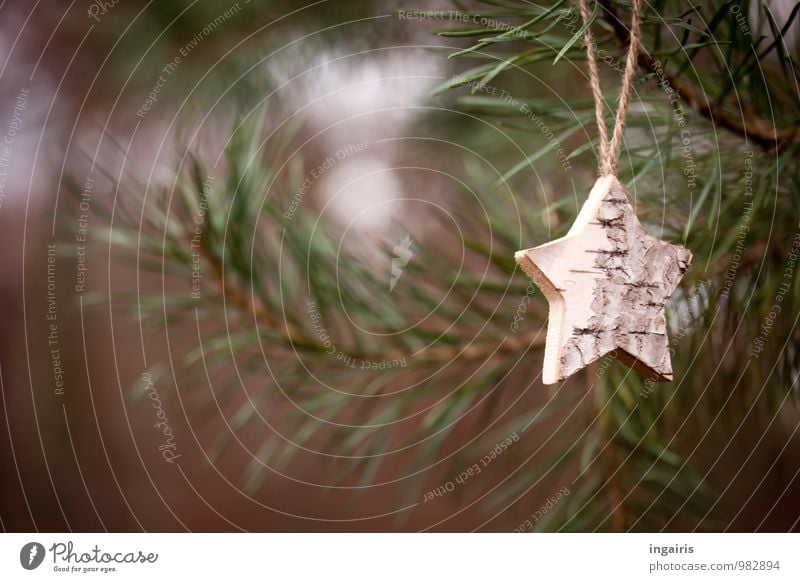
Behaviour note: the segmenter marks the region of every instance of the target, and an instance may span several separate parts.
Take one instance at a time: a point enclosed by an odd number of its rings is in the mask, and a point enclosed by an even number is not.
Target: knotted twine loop
[[[621,91],[617,108],[612,136],[609,141],[608,132],[604,119],[604,103],[597,66],[596,47],[589,25],[590,17],[588,6],[588,0],[580,0],[580,10],[585,29],[584,37],[587,49],[591,88],[594,96],[596,121],[600,138],[600,171],[602,176],[615,174],[618,159],[621,149],[626,117],[633,85],[633,80],[638,54],[640,42],[640,32],[641,0],[632,0],[632,15],[629,44]]]

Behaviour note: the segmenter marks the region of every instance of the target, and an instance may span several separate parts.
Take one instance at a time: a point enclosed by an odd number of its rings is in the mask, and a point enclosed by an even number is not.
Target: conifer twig
[[[683,101],[713,123],[756,143],[765,150],[779,149],[788,144],[796,141],[800,135],[800,126],[779,129],[762,118],[751,109],[744,109],[741,118],[727,114],[718,104],[713,103],[692,84],[670,75],[667,71],[662,70],[663,78]],[[604,18],[611,25],[617,38],[625,45],[629,43],[630,33],[618,15],[615,7],[606,0],[599,0],[604,10]],[[645,71],[655,74],[659,68],[653,58],[644,49],[639,52],[638,63]]]

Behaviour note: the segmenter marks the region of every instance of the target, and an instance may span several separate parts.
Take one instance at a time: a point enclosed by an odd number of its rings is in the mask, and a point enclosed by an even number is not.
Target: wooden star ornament
[[[665,304],[677,287],[692,260],[692,253],[684,247],[667,243],[646,234],[638,221],[625,189],[614,175],[599,178],[569,232],[564,237],[537,247],[516,252],[515,260],[544,293],[550,307],[542,380],[545,385],[559,382],[608,353],[614,353],[624,363],[656,381],[672,381],[672,370],[666,327]]]

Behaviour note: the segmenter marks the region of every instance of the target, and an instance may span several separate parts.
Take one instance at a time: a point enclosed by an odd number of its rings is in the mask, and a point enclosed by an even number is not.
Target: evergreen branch
[[[663,78],[683,101],[713,123],[747,139],[752,140],[765,150],[780,149],[796,142],[800,136],[800,126],[796,126],[779,129],[761,117],[751,109],[743,108],[741,117],[729,115],[720,104],[712,102],[692,84],[668,73],[665,68],[660,68],[643,46],[638,57],[638,65],[649,73],[663,75]],[[628,29],[619,17],[615,6],[608,0],[599,0],[604,12],[604,19],[612,28],[616,36],[623,45],[628,45],[630,35]]]
[[[256,296],[241,289],[236,283],[226,279],[221,264],[205,245],[200,245],[200,253],[212,267],[219,294],[245,313],[250,313],[258,324],[282,336],[287,346],[302,348],[313,351],[324,351],[324,347],[311,339],[298,327],[286,320],[282,326],[270,313]],[[507,336],[498,344],[494,342],[473,342],[466,346],[432,346],[414,356],[415,364],[422,365],[449,362],[457,359],[463,363],[471,361],[483,361],[493,356],[502,356],[517,355],[523,351],[544,346],[544,338],[539,330],[518,336]],[[410,356],[409,352],[398,349],[386,348],[370,351],[360,350],[354,347],[345,347],[343,351],[351,358],[363,360],[401,360]]]
[[[603,435],[600,440],[600,461],[604,475],[605,485],[608,489],[609,499],[611,510],[611,521],[613,530],[617,532],[624,532],[626,528],[626,518],[623,504],[624,496],[617,481],[614,477],[619,469],[616,463],[612,440],[609,435]],[[602,412],[597,394],[599,394],[597,383],[592,387],[596,390],[595,398],[592,398],[594,418],[599,421],[602,416]],[[587,366],[586,373],[587,377],[599,378],[600,363],[596,361]],[[601,426],[600,431],[604,432],[605,427]]]

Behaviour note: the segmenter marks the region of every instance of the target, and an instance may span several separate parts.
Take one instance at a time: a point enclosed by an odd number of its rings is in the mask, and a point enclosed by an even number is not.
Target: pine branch
[[[246,314],[251,314],[256,322],[266,330],[270,330],[279,334],[283,337],[287,346],[303,348],[313,351],[323,351],[323,346],[309,339],[302,330],[288,321],[280,323],[273,317],[258,298],[242,289],[234,282],[228,280],[224,277],[222,266],[204,244],[201,248],[201,254],[212,267],[219,294]],[[545,346],[543,334],[539,330],[517,336],[506,336],[498,345],[495,341],[487,343],[475,341],[466,346],[435,346],[429,347],[414,357],[415,365],[423,365],[449,362],[456,359],[465,364],[471,361],[482,362],[491,357],[514,355],[524,351]],[[407,351],[383,347],[372,351],[364,351],[348,345],[344,352],[351,358],[361,360],[400,360],[413,356]]]
[[[722,106],[709,100],[707,96],[688,81],[673,76],[667,72],[665,67],[660,67],[663,78],[683,101],[715,125],[725,128],[733,133],[753,141],[765,150],[779,149],[796,143],[800,135],[800,125],[780,129],[756,114],[752,109],[743,108],[740,116],[731,115],[725,112]],[[620,17],[614,4],[608,0],[598,0],[603,9],[603,17],[612,28],[618,40],[626,47],[629,42],[629,31]],[[660,71],[655,60],[647,52],[646,47],[641,48],[638,58],[638,63],[641,68],[651,74],[656,74]]]

